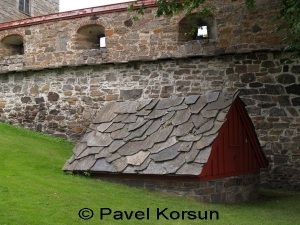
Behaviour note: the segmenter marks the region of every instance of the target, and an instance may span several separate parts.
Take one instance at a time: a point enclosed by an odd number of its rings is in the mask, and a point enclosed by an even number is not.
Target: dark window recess
[[[30,0],[19,0],[19,11],[24,13],[28,15],[30,15]]]
[[[87,49],[85,50],[92,49],[99,49],[106,48],[105,28],[103,26],[96,24],[90,24],[82,27],[77,31],[76,42],[77,49]]]
[[[178,39],[179,43],[182,44],[188,41],[197,40],[208,39],[213,40],[217,39],[218,35],[217,24],[215,19],[211,16],[203,18],[198,18],[200,17],[196,14],[192,14],[185,17],[179,22]]]
[[[24,54],[24,48],[23,37],[19,35],[15,34],[13,34],[8,36],[7,36],[1,40],[3,53],[5,56],[22,55]]]

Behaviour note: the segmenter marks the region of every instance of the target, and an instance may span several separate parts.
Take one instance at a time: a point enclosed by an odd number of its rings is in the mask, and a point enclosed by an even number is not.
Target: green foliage
[[[295,58],[299,58],[300,56],[300,1],[298,0],[282,0],[282,8],[275,19],[277,20],[281,20],[282,21],[281,25],[277,28],[278,31],[283,30],[287,31],[288,35],[285,39],[289,44],[286,48],[286,50],[292,51],[296,51],[297,53],[292,57]]]
[[[159,17],[163,15],[172,16],[179,13],[184,12],[186,16],[191,14],[193,10],[198,9],[197,14],[202,18],[211,15],[215,8],[209,5],[209,1],[205,0],[180,0],[182,1],[176,0],[156,0],[156,4],[158,4],[158,7],[156,12],[156,16]],[[140,7],[136,5],[140,2],[136,0],[127,8],[130,12],[134,11],[135,7],[137,9],[136,13],[139,14],[132,17],[135,21],[139,19],[138,15],[142,15],[144,14],[145,5],[143,3]],[[245,5],[246,3],[247,8],[253,8],[254,6],[255,0],[245,0]]]

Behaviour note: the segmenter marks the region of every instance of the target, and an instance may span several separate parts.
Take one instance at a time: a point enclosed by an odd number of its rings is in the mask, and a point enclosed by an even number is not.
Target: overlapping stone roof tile
[[[186,97],[178,97],[163,99],[157,99],[137,101],[130,101],[109,103],[100,109],[93,120],[90,129],[82,139],[80,143],[73,149],[73,155],[64,165],[63,170],[68,171],[88,171],[95,172],[141,174],[192,175],[199,175],[204,165],[207,161],[210,155],[212,143],[216,138],[221,127],[226,120],[226,116],[229,109],[236,96],[236,93],[222,92],[210,92],[204,95],[193,95]]]

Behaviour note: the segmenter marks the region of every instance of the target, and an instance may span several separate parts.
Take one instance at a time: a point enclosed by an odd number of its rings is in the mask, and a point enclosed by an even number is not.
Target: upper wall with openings
[[[153,0],[146,0],[147,5],[144,15],[137,21],[131,20],[132,14],[127,11],[127,6],[131,3],[125,3],[53,14],[0,24],[0,38],[1,42],[0,51],[0,56],[10,56],[24,53],[22,67],[17,69],[11,64],[8,70],[21,70],[70,65],[96,64],[107,63],[122,63],[127,61],[146,60],[154,60],[164,58],[179,58],[199,56],[207,56],[250,52],[263,49],[276,50],[282,50],[286,45],[283,40],[285,36],[284,32],[279,33],[274,31],[277,24],[269,21],[277,14],[280,7],[279,1],[261,0],[257,2],[254,9],[246,9],[244,2],[227,0],[225,2],[213,1],[215,10],[211,16],[204,18],[199,18],[196,13],[186,16],[179,14],[172,17],[163,16],[159,18],[155,17],[156,7]],[[6,38],[18,33],[22,38],[22,45],[10,41],[6,44]],[[24,50],[12,50],[16,46],[20,49],[23,45]],[[3,66],[0,70],[6,71],[9,67]],[[196,28],[193,34],[189,33],[194,26]]]

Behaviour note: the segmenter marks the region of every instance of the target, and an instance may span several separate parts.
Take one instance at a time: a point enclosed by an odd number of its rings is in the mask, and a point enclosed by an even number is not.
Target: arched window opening
[[[211,17],[201,18],[196,14],[192,14],[190,15],[185,17],[180,21],[179,26],[179,35],[178,40],[183,43],[189,41],[193,40],[210,39],[216,39],[217,37],[217,30],[215,20]]]
[[[96,49],[105,48],[106,46],[105,33],[105,29],[103,26],[95,24],[90,24],[92,25],[86,25],[80,28],[77,32],[78,36],[76,42],[77,49]]]
[[[1,40],[2,50],[3,48],[3,52],[2,54],[6,56],[19,55],[25,54],[24,53],[24,48],[23,37],[20,35],[14,34],[5,37]]]

